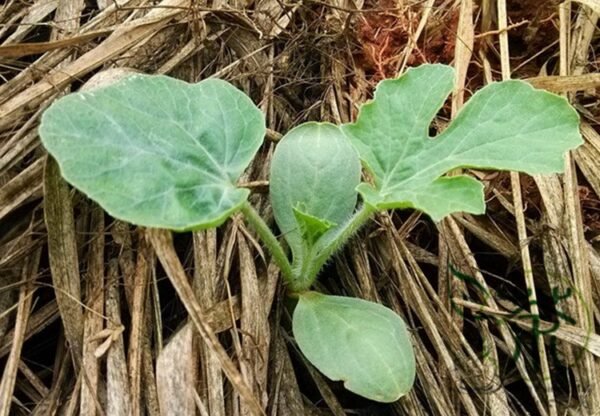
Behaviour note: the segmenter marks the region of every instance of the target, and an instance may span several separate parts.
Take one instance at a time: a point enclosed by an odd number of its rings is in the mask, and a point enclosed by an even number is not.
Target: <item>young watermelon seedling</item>
[[[309,122],[292,129],[282,138],[273,156],[270,177],[270,192],[275,220],[291,251],[289,256],[268,226],[247,201],[249,192],[236,184],[261,145],[266,132],[264,116],[246,95],[225,81],[210,79],[192,85],[166,76],[134,75],[103,89],[71,94],[59,99],[43,115],[39,132],[44,146],[58,163],[65,179],[100,205],[114,217],[137,225],[183,231],[217,227],[238,210],[255,230],[279,266],[291,295],[299,299],[293,315],[293,332],[299,347],[308,360],[332,380],[342,380],[348,390],[376,401],[393,402],[411,390],[415,376],[415,360],[409,334],[402,319],[389,308],[363,300],[322,294],[310,290],[325,263],[379,210],[411,208],[420,210],[436,221],[455,212],[484,213],[483,184],[468,175],[443,176],[455,168],[510,170],[536,174],[562,172],[565,152],[581,144],[578,115],[563,97],[535,89],[523,81],[497,82],[477,91],[443,133],[432,139],[428,134],[431,122],[453,88],[454,70],[446,65],[425,65],[408,70],[402,77],[380,82],[372,101],[362,106],[356,122],[339,126],[328,123]],[[361,183],[361,162],[372,181]]]

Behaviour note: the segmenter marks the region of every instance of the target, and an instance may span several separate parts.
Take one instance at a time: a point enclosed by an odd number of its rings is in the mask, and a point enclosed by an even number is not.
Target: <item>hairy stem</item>
[[[291,266],[287,256],[279,242],[268,226],[256,211],[250,204],[249,202],[246,202],[242,205],[241,210],[247,222],[251,225],[271,254],[274,260],[280,269],[283,277],[290,284],[292,284],[294,279]]]
[[[344,226],[338,230],[336,234],[329,238],[327,245],[317,250],[311,252],[306,261],[308,266],[302,276],[296,277],[290,284],[290,289],[295,292],[299,292],[304,291],[310,288],[316,279],[321,269],[331,256],[342,247],[346,244],[346,243],[370,218],[376,211],[373,207],[363,204],[360,208]]]

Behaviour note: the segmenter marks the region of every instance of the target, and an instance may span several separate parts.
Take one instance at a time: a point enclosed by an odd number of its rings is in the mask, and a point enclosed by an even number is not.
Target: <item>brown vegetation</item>
[[[418,0],[211,0],[5,0],[0,11],[0,415],[248,415],[263,412],[272,415],[438,415],[596,415],[600,406],[599,336],[600,256],[600,138],[596,118],[599,111],[597,61],[598,41],[596,1]],[[320,282],[322,290],[382,302],[402,315],[412,330],[419,371],[413,392],[394,404],[381,405],[356,397],[320,375],[299,353],[291,336],[289,311],[276,269],[239,217],[217,230],[176,235],[140,229],[109,218],[93,203],[66,185],[38,142],[37,131],[40,115],[51,101],[100,77],[118,77],[120,68],[171,75],[192,82],[212,75],[227,79],[246,91],[264,110],[271,133],[243,180],[254,190],[252,201],[267,218],[271,212],[264,188],[271,154],[281,133],[306,120],[351,121],[359,104],[370,98],[376,82],[424,62],[453,63],[459,76],[452,98],[431,129],[440,132],[469,95],[487,82],[509,77],[527,79],[534,85],[567,95],[580,112],[585,144],[570,156],[565,175],[528,178],[507,173],[471,172],[487,183],[488,211],[484,216],[458,215],[436,224],[412,211],[382,213],[329,265]],[[243,379],[231,378],[231,368],[239,369]]]

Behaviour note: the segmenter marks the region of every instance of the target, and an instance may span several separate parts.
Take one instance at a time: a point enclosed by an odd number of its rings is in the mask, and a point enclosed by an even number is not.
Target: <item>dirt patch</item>
[[[375,83],[382,79],[396,77],[404,59],[407,66],[413,66],[425,63],[449,63],[453,58],[456,39],[456,29],[458,21],[458,11],[454,9],[444,15],[429,20],[425,28],[425,41],[415,45],[413,41],[420,21],[420,15],[407,8],[400,11],[397,7],[397,2],[390,0],[380,0],[368,3],[370,8],[384,11],[364,13],[357,19],[356,35],[359,48],[357,55],[357,62],[371,79]],[[407,58],[403,58],[408,50],[411,50]]]

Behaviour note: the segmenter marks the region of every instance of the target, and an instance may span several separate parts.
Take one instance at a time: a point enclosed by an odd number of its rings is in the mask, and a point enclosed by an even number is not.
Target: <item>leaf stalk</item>
[[[334,235],[327,239],[327,243],[324,247],[312,251],[305,261],[309,264],[302,268],[304,271],[302,276],[296,276],[290,284],[290,290],[297,292],[307,291],[313,284],[322,268],[335,252],[342,248],[346,243],[371,217],[376,212],[375,208],[367,204],[363,204],[355,213]]]
[[[294,279],[291,265],[283,248],[268,226],[261,217],[247,200],[241,207],[241,211],[247,221],[257,233],[264,244],[272,256],[275,262],[281,270],[282,275],[288,284],[292,284]]]

